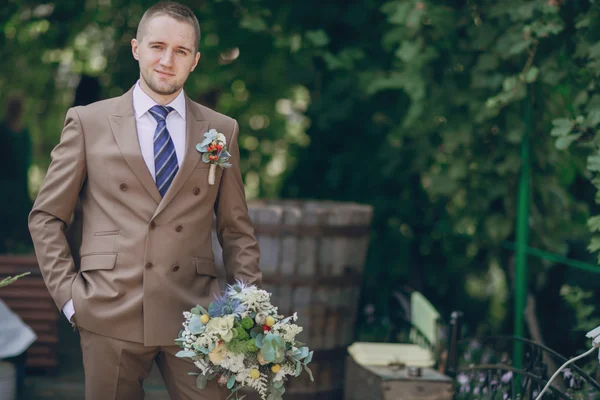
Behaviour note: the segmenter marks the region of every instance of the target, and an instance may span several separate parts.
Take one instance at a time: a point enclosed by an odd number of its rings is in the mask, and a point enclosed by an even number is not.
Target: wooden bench
[[[28,325],[32,328],[38,337],[28,350],[26,368],[28,372],[49,375],[55,375],[58,368],[58,323],[59,313],[46,287],[34,255],[0,255],[0,279],[29,272],[27,276],[21,278],[6,287],[0,289],[0,297],[12,311],[18,315]]]

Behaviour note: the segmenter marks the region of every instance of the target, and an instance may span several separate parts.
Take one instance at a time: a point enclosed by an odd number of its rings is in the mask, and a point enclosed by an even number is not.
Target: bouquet
[[[239,390],[245,386],[255,389],[260,395],[262,400],[282,400],[282,396],[285,391],[284,384],[288,376],[298,377],[304,369],[313,381],[313,376],[308,366],[314,354],[304,344],[297,341],[296,337],[303,328],[291,322],[297,321],[297,314],[284,318],[271,303],[270,298],[271,294],[252,285],[248,285],[238,281],[235,285],[228,285],[223,295],[216,297],[207,310],[198,305],[191,310],[183,313],[185,320],[176,342],[183,349],[177,353],[178,357],[191,358],[200,372],[191,372],[196,378],[196,386],[204,389],[209,379],[217,379],[218,383],[233,391],[229,398],[233,396],[238,399]]]

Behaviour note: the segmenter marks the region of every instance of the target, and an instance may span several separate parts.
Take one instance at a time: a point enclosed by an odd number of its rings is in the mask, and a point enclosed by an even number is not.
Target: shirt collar
[[[133,91],[133,104],[136,116],[138,118],[145,114],[151,108],[158,104],[153,99],[144,92],[141,88],[138,79]],[[184,121],[186,120],[186,111],[184,90],[181,90],[178,96],[166,105],[171,107],[181,116]]]

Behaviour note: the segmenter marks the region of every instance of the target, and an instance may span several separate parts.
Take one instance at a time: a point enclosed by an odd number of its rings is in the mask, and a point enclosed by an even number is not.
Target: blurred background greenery
[[[304,198],[343,200],[372,204],[375,210],[357,331],[365,340],[388,340],[392,291],[408,287],[423,292],[445,317],[454,309],[463,310],[471,334],[512,333],[515,223],[525,106],[532,106],[529,246],[580,261],[597,264],[594,254],[600,248],[598,206],[600,156],[596,129],[600,119],[600,24],[600,4],[590,0],[435,0],[347,1],[199,0],[183,2],[195,10],[202,28],[200,64],[184,88],[191,98],[239,120],[241,165],[248,198]],[[59,0],[55,1],[5,0],[0,8],[0,102],[15,92],[25,96],[24,122],[32,137],[34,159],[29,169],[30,195],[33,199],[48,166],[50,151],[58,141],[66,110],[71,106],[122,94],[135,83],[139,70],[129,48],[141,13],[155,1],[139,0]],[[530,256],[528,292],[533,313],[527,316],[528,331],[540,329],[537,339],[568,356],[584,345],[582,332],[599,324],[597,273],[569,267],[563,263]],[[30,251],[25,245],[13,251]]]

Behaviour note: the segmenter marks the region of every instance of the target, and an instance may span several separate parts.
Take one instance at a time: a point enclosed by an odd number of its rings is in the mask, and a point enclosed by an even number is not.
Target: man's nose
[[[166,66],[168,67],[172,65],[173,61],[173,51],[169,49],[163,53],[163,54],[161,58],[161,65]]]

